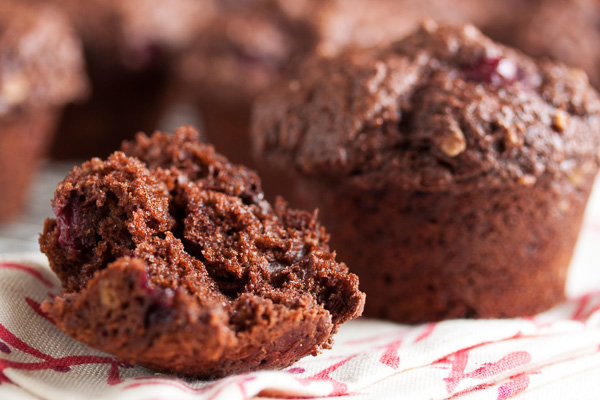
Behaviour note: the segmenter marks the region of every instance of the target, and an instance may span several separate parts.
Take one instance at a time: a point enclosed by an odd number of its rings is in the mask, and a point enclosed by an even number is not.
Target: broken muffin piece
[[[158,132],[150,137],[139,134],[134,142],[123,144],[123,152],[115,152],[105,161],[95,158],[74,169],[58,187],[52,205],[57,219],[47,219],[40,240],[41,248],[63,285],[63,293],[51,302],[44,302],[41,307],[66,333],[92,347],[114,354],[122,359],[159,371],[201,378],[210,378],[262,368],[283,368],[309,354],[315,355],[332,344],[332,337],[340,324],[361,314],[366,296],[358,290],[358,278],[336,260],[328,245],[328,236],[313,214],[291,209],[279,197],[273,207],[264,199],[258,176],[247,168],[231,164],[210,146],[198,143],[198,134],[192,127],[181,127],[172,136]]]

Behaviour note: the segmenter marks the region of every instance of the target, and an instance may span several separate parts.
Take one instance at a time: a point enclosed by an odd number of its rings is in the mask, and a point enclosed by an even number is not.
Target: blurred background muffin
[[[171,0],[167,1],[149,0],[49,0],[41,3],[50,3],[59,7],[69,16],[83,42],[88,73],[91,81],[92,93],[87,102],[68,106],[60,125],[56,140],[52,148],[52,156],[58,158],[82,158],[107,155],[125,139],[131,138],[140,130],[151,131],[157,128],[159,120],[167,105],[167,93],[171,66],[176,55],[192,38],[191,32],[200,27],[209,15],[205,13],[204,2],[191,0]]]
[[[2,0],[0,4],[0,221],[14,218],[21,209],[28,184],[40,158],[46,155],[58,119],[65,104],[82,97],[88,91],[80,42],[72,30],[66,18],[56,9],[46,5],[34,7],[19,1]]]
[[[252,164],[252,158],[249,149],[250,143],[247,135],[251,103],[255,96],[277,80],[281,72],[293,58],[305,55],[315,48],[316,40],[313,14],[327,1],[311,0],[287,1],[283,0],[205,1],[213,15],[206,27],[199,30],[191,48],[179,61],[177,71],[180,91],[184,99],[192,103],[201,116],[208,141],[214,144],[219,151],[223,151],[233,162]]]

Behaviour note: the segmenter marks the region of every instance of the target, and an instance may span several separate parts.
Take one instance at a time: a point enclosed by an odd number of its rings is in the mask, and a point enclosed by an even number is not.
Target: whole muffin
[[[316,215],[292,209],[280,198],[272,206],[264,200],[257,174],[242,166],[232,165],[211,146],[199,144],[197,132],[190,127],[181,127],[173,136],[157,132],[150,138],[142,134],[104,161],[95,158],[74,169],[58,187],[52,203],[56,218],[46,220],[40,245],[63,284],[63,293],[52,302],[43,303],[42,308],[64,332],[90,346],[116,355],[122,359],[160,371],[202,378],[210,378],[262,368],[282,368],[309,354],[315,355],[330,344],[338,325],[361,314],[365,295],[358,290],[358,280],[343,263],[338,263],[328,246],[328,236],[316,219]]]
[[[279,172],[279,191],[292,194],[295,204],[319,208],[325,225],[332,233],[332,244],[360,279],[368,298],[365,315],[410,323],[461,317],[508,317],[532,315],[562,300],[567,270],[590,189],[599,165],[600,123],[600,101],[582,71],[547,61],[537,62],[514,50],[492,42],[471,25],[453,27],[428,24],[414,34],[385,48],[347,53],[330,60],[314,58],[297,69],[302,71],[260,98],[255,104],[252,129],[255,151],[265,170]]]
[[[64,105],[85,95],[87,88],[81,45],[63,15],[50,6],[31,7],[19,1],[0,1],[0,220],[5,220],[15,216],[22,206],[29,182],[40,158],[46,155],[48,145],[54,132],[56,120],[60,115]]]
[[[168,1],[148,0],[27,0],[34,3],[50,3],[62,9],[69,17],[83,41],[88,71],[92,86],[92,94],[86,102],[68,107],[61,121],[56,139],[51,150],[52,156],[58,158],[87,158],[93,156],[107,156],[125,139],[131,139],[138,130],[151,131],[157,128],[161,116],[168,105],[168,89],[172,71],[172,62],[179,52],[189,44],[197,27],[206,19],[202,2],[194,0],[172,0]]]

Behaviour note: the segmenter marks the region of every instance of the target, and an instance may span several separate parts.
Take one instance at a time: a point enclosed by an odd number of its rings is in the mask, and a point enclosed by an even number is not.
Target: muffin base
[[[500,318],[532,315],[547,309],[563,299],[567,272],[593,179],[591,175],[577,188],[566,176],[560,183],[549,179],[529,187],[517,184],[513,187],[501,189],[485,189],[468,192],[438,192],[434,193],[394,190],[377,193],[367,193],[350,190],[339,190],[334,194],[325,187],[298,187],[301,193],[314,195],[321,212],[321,216],[332,237],[332,247],[337,249],[339,256],[361,280],[361,288],[368,294],[364,315],[408,323],[416,323],[453,318]]]

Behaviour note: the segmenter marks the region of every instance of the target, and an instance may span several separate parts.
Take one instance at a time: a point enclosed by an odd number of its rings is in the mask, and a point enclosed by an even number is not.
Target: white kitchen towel
[[[409,326],[376,320],[360,319],[343,325],[335,339],[333,348],[316,357],[308,357],[281,371],[264,371],[244,374],[213,381],[197,381],[159,374],[121,361],[112,356],[89,348],[65,335],[53,325],[39,309],[39,303],[60,292],[60,286],[41,255],[0,256],[0,400],[40,399],[57,400],[81,399],[132,400],[183,400],[192,399],[231,400],[257,398],[320,398],[341,396],[345,399],[532,399],[600,399],[600,191],[596,191],[590,203],[570,273],[568,288],[569,299],[544,313],[527,318],[500,320],[453,320],[416,326]]]

